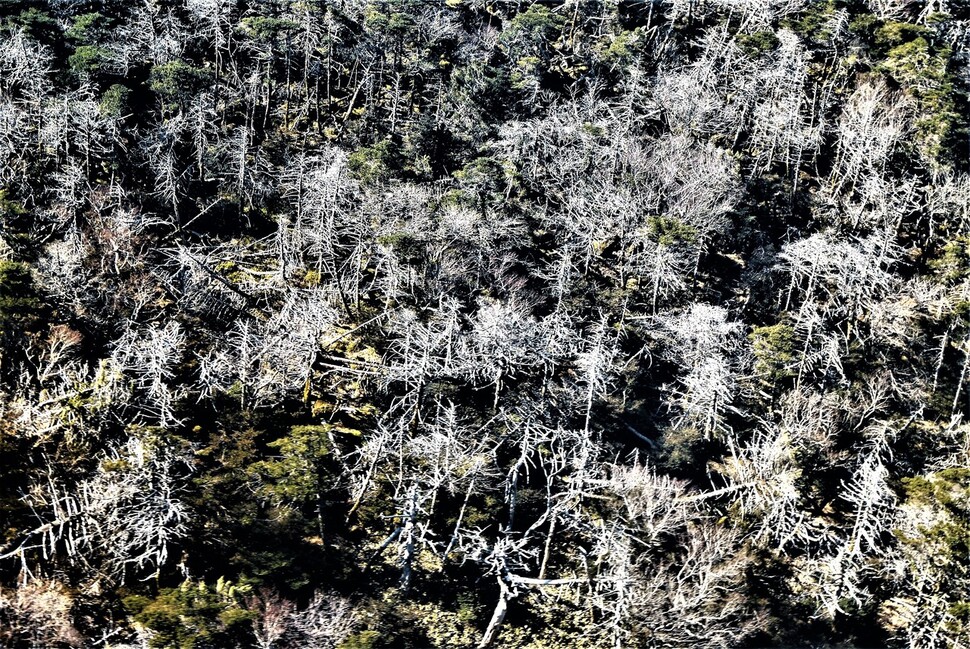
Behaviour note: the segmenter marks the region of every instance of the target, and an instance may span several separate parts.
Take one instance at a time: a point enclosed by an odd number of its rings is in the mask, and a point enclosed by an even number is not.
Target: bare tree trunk
[[[961,371],[951,408],[951,418],[956,415],[957,410],[961,394],[963,391],[964,385],[968,371],[970,368],[970,350],[968,350],[968,343],[970,343],[970,337],[964,339],[962,346],[965,358]]]
[[[553,513],[550,519],[548,534],[544,546],[543,554],[538,577],[540,579],[545,579],[548,564],[551,552],[551,545],[555,532],[557,520],[557,515]]]
[[[441,570],[444,571],[444,565],[458,538],[466,510],[473,492],[474,487],[477,479],[473,478],[470,483],[467,491],[456,522],[453,534],[442,556],[442,563]]]
[[[499,600],[496,605],[489,623],[478,646],[478,649],[484,649],[490,646],[496,639],[503,623],[508,609],[508,602],[511,598],[512,594],[507,585],[504,578],[500,575],[497,579],[500,589]]]
[[[943,335],[941,342],[940,350],[934,370],[931,390],[931,394],[935,394],[938,386],[939,375],[944,361],[945,352],[949,342],[949,336],[952,330],[951,326]]]
[[[403,592],[407,594],[411,585],[413,573],[413,562],[416,551],[414,535],[417,506],[417,490],[416,486],[412,485],[408,498],[402,532],[402,536],[404,537],[405,553],[402,569],[401,586]]]

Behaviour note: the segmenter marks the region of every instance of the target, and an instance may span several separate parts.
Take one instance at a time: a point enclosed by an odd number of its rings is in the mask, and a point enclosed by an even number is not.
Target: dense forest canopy
[[[0,0],[0,646],[305,649],[512,647],[751,647],[837,644],[941,649],[970,646],[970,358],[970,1],[950,0]]]

